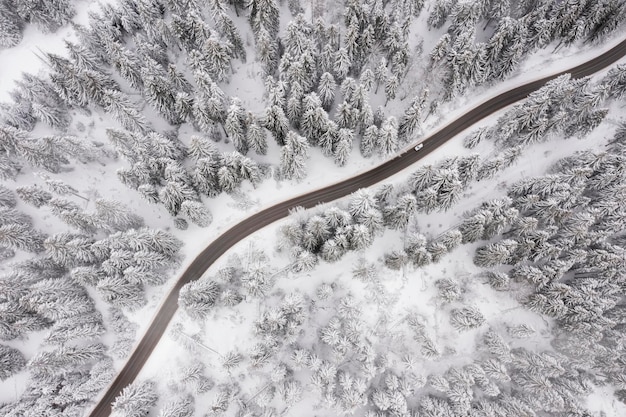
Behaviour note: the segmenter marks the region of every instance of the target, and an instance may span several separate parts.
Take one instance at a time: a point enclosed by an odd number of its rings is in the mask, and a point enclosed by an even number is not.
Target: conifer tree
[[[408,135],[412,134],[421,124],[421,116],[425,106],[428,95],[428,90],[424,89],[421,95],[414,99],[409,107],[405,112],[400,122],[398,130],[398,136],[403,140],[408,139]]]
[[[267,144],[266,133],[264,129],[256,119],[254,119],[249,123],[247,133],[247,142],[252,150],[254,150],[257,155],[267,155]]]
[[[20,351],[14,348],[4,345],[0,345],[0,382],[5,380],[18,372],[23,369],[26,364],[24,356]]]
[[[376,125],[372,124],[366,129],[360,141],[360,151],[362,156],[366,158],[372,156],[379,143],[379,131]]]
[[[198,201],[188,200],[184,200],[181,205],[181,213],[188,217],[191,221],[201,227],[206,227],[210,224],[212,220],[212,216],[207,208],[202,202]]]
[[[7,2],[0,3],[0,47],[9,48],[16,46],[22,39],[22,29],[24,22],[20,16],[16,12]]]
[[[286,145],[283,148],[281,154],[281,163],[280,167],[282,176],[287,179],[291,179],[302,180],[306,175],[306,160],[308,157],[308,151],[309,145],[305,138],[302,137],[291,131],[288,132]]]
[[[377,148],[385,155],[391,154],[397,150],[398,146],[398,132],[397,123],[395,117],[391,116],[385,120],[381,127],[379,131],[378,140],[378,144]]]
[[[145,381],[143,382],[135,382],[127,386],[115,400],[112,405],[112,414],[117,417],[147,417],[151,408],[156,404],[158,397],[154,383],[151,381]]]
[[[280,146],[284,146],[286,142],[286,138],[288,130],[288,121],[282,108],[276,105],[266,108],[266,113],[263,119],[263,126],[269,130],[273,135],[276,141]]]
[[[236,150],[243,155],[247,154],[248,146],[245,129],[245,114],[240,102],[238,99],[233,99],[232,103],[228,110],[224,126],[227,135],[232,140]]]
[[[347,162],[352,149],[352,145],[353,141],[354,133],[351,129],[339,129],[338,133],[337,142],[334,151],[334,157],[335,163],[339,166],[344,166]]]
[[[334,100],[335,95],[336,85],[335,80],[332,74],[328,72],[324,72],[320,78],[319,86],[317,91],[320,98],[323,106],[325,110],[329,110]]]

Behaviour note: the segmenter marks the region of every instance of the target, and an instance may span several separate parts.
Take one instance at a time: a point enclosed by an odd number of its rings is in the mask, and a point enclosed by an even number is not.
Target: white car
[[[418,144],[417,147],[416,145],[414,149],[416,150],[414,151],[418,151],[422,149],[423,147],[423,143]]]

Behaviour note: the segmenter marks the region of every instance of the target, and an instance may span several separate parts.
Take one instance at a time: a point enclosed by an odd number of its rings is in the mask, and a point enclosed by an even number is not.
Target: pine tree
[[[338,138],[337,143],[334,150],[334,157],[335,163],[339,166],[344,166],[347,162],[352,149],[352,145],[354,134],[352,130],[343,128],[345,129],[339,129],[338,134]]]
[[[63,345],[70,341],[81,340],[95,341],[106,331],[102,321],[102,316],[98,311],[92,313],[76,315],[60,319],[55,322],[45,339],[45,343],[56,345]]]
[[[453,309],[450,314],[450,321],[453,326],[459,331],[465,331],[479,327],[485,322],[485,318],[477,308],[469,306],[471,307],[464,307],[460,309]]]
[[[241,106],[241,102],[237,99],[233,99],[232,103],[228,110],[224,126],[226,133],[233,143],[237,151],[243,155],[247,154],[248,148],[247,139],[245,133],[245,117],[244,110]]]
[[[391,100],[395,99],[398,87],[399,87],[399,81],[397,76],[393,74],[386,78],[385,87],[386,103],[390,100]]]
[[[1,185],[0,186],[0,206],[3,207],[12,208],[16,206],[17,205],[17,201],[13,192],[9,189]]]
[[[231,60],[232,52],[230,48],[227,44],[223,43],[218,40],[213,38],[209,38],[202,44],[202,53],[208,65],[209,74],[217,81],[223,81],[227,79],[227,73],[231,66]]]
[[[186,200],[181,205],[181,213],[186,216],[194,223],[202,227],[207,227],[212,221],[212,217],[207,207],[200,201]]]
[[[75,10],[72,4],[67,0],[56,0],[49,2],[44,2],[35,0],[18,2],[15,6],[17,14],[24,20],[37,25],[39,29],[46,33],[50,32],[54,32],[70,21],[75,14]]]
[[[323,108],[328,111],[332,105],[335,97],[335,91],[337,87],[334,78],[331,73],[325,72],[321,75],[319,86],[317,90],[319,96],[321,100]]]
[[[254,150],[257,155],[267,155],[267,145],[266,134],[264,129],[259,123],[256,119],[249,124],[247,132],[247,143],[249,144],[250,148]]]
[[[9,48],[16,46],[22,39],[22,29],[24,22],[20,16],[16,12],[8,3],[2,2],[4,3],[0,3],[0,47]]]
[[[428,90],[424,89],[421,95],[414,99],[409,107],[405,112],[401,120],[398,130],[398,136],[403,140],[407,140],[409,135],[413,133],[418,128],[421,126],[421,115],[425,105],[428,94]]]
[[[262,27],[258,33],[256,43],[257,57],[263,66],[265,73],[269,75],[273,74],[278,66],[279,60],[277,39],[272,37],[266,28]]]
[[[182,203],[186,200],[192,200],[197,198],[197,193],[190,185],[177,181],[168,181],[165,185],[158,193],[160,200],[171,215],[176,216],[180,210]]]
[[[150,380],[142,382],[136,382],[126,387],[115,400],[112,405],[112,414],[116,417],[147,417],[152,407],[156,404],[158,397],[154,383]]]
[[[320,99],[316,93],[310,93],[303,98],[303,113],[300,125],[301,132],[309,141],[313,145],[318,144],[325,132],[329,130],[329,126],[331,122],[326,112],[323,108]]]
[[[271,37],[275,38],[279,30],[279,13],[280,15],[278,4],[276,0],[252,0],[247,7],[250,9],[249,18],[253,32],[258,36],[261,29],[266,30]]]
[[[452,10],[454,3],[449,0],[437,0],[434,5],[434,7],[431,12],[428,18],[428,26],[436,29],[442,27]]]
[[[19,372],[23,369],[26,364],[26,361],[23,354],[18,350],[14,348],[4,345],[0,345],[0,381],[3,381],[10,377]]]
[[[186,284],[181,290],[179,296],[179,303],[185,312],[192,318],[198,320],[203,320],[214,307],[218,300],[222,290],[218,284],[211,280],[207,279],[200,279]]]
[[[380,134],[378,128],[373,124],[367,127],[361,139],[360,144],[360,151],[362,156],[366,158],[370,157],[379,144],[379,138],[378,140]]]
[[[192,417],[194,413],[195,409],[194,404],[194,397],[190,395],[180,398],[167,402],[161,409],[158,417]]]
[[[397,150],[398,146],[398,132],[397,123],[395,117],[391,116],[385,120],[380,129],[378,139],[378,144],[377,148],[381,150],[384,155],[389,155],[393,153]]]
[[[302,137],[291,131],[288,132],[286,145],[283,148],[281,154],[281,163],[280,167],[282,176],[287,179],[291,179],[302,180],[306,175],[306,160],[308,157],[308,151],[309,145],[305,138]]]
[[[62,346],[50,351],[40,351],[30,359],[27,365],[31,370],[40,374],[49,374],[69,372],[77,366],[100,360],[103,358],[106,349],[104,345],[100,344],[91,344],[83,346]]]
[[[266,113],[263,119],[263,126],[269,130],[273,134],[276,141],[280,146],[285,146],[288,129],[288,120],[284,113],[283,109],[276,105],[266,108]]]
[[[14,223],[15,224],[8,224],[0,225],[0,244],[5,247],[10,249],[27,251],[37,253],[43,251],[43,245],[44,235],[33,229],[31,225]]]
[[[348,74],[352,63],[349,56],[348,52],[346,48],[341,48],[336,52],[335,57],[333,70],[336,80],[343,80]]]
[[[126,95],[120,91],[108,90],[104,90],[103,103],[105,111],[113,116],[125,128],[133,132],[142,133],[147,133],[150,129],[150,125],[140,112],[130,101]]]
[[[121,203],[114,200],[110,200],[96,199],[95,203],[96,215],[100,222],[105,225],[113,231],[124,231],[130,229],[136,229],[143,226],[143,219],[139,216],[133,213],[125,206]]]

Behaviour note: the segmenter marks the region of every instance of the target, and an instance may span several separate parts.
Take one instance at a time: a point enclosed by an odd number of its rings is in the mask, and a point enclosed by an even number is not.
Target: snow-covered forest
[[[0,0],[0,367],[0,417],[87,416],[123,366],[176,281],[205,246],[245,218],[279,202],[354,176],[393,158],[495,93],[585,62],[624,38],[625,0],[109,0],[98,3],[64,0]],[[626,213],[622,205],[626,197],[626,64],[616,63],[587,78],[560,75],[518,103],[493,114],[385,182],[309,210],[294,207],[290,216],[243,239],[204,274],[180,288],[177,313],[134,383],[125,388],[111,406],[115,417],[346,415],[374,417],[626,416]]]

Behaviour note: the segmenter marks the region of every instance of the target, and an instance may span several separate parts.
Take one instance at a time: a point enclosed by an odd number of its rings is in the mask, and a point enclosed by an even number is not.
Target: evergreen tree
[[[391,100],[395,99],[398,87],[399,87],[399,81],[397,76],[393,74],[386,78],[385,87],[386,103],[390,100]]]
[[[7,248],[15,250],[22,250],[37,253],[43,251],[43,245],[44,235],[32,228],[32,226],[25,224],[14,223],[0,225],[0,245]]]
[[[9,189],[1,185],[0,186],[0,206],[3,207],[12,208],[16,206],[17,205],[17,201],[13,192]]]
[[[105,90],[103,97],[103,103],[105,111],[113,116],[125,128],[133,132],[146,134],[150,129],[150,125],[140,112],[130,101],[126,95],[119,91],[109,90]]]
[[[288,121],[282,108],[276,105],[266,108],[266,113],[263,119],[263,126],[269,130],[273,134],[276,141],[280,146],[284,146],[286,143],[286,139],[288,130]]]
[[[25,21],[35,24],[44,32],[54,32],[70,21],[75,14],[75,10],[72,4],[67,0],[42,1],[40,0],[29,0],[25,1],[20,1],[15,4],[15,10],[20,17]]]
[[[279,13],[280,15],[278,4],[276,0],[251,0],[248,6],[250,10],[249,15],[250,24],[254,33],[258,36],[262,28],[269,34],[271,38],[275,38],[279,30]]]
[[[24,356],[20,351],[14,348],[4,345],[0,345],[0,381],[3,381],[10,377],[19,372],[23,369],[26,364]]]
[[[158,397],[156,393],[156,389],[152,381],[145,381],[143,382],[136,382],[126,387],[115,400],[112,405],[112,414],[116,417],[147,417],[151,408],[156,404]]]
[[[267,155],[267,145],[266,134],[264,129],[259,123],[256,119],[249,124],[247,132],[247,142],[252,149],[259,155]]]
[[[227,79],[227,73],[231,66],[231,59],[232,53],[231,49],[227,44],[223,43],[218,40],[213,38],[209,38],[203,43],[202,50],[203,57],[206,61],[208,65],[207,69],[212,78],[218,81],[223,81]]]
[[[428,94],[428,90],[424,89],[421,95],[415,98],[404,114],[399,125],[398,132],[399,137],[403,140],[406,140],[408,135],[412,134],[415,130],[421,126],[421,115],[425,105]]]
[[[388,155],[392,154],[397,150],[398,146],[398,132],[397,123],[395,117],[391,116],[386,119],[379,130],[378,143],[377,147],[381,150],[383,154]]]
[[[450,320],[451,324],[459,331],[465,331],[479,327],[486,321],[484,317],[479,310],[474,307],[464,307],[460,309],[454,309],[451,311]]]
[[[50,375],[56,373],[70,372],[76,366],[90,363],[100,360],[104,357],[105,350],[105,346],[101,344],[90,344],[83,346],[62,346],[50,351],[40,351],[29,360],[27,365],[31,370],[40,374],[46,374]]]
[[[24,22],[22,19],[11,6],[8,2],[2,2],[0,5],[0,47],[9,48],[16,46],[22,39],[22,29]]]
[[[317,94],[313,93],[310,93],[303,98],[303,113],[300,125],[300,128],[304,136],[308,139],[311,144],[318,144],[323,136],[330,128],[331,121],[322,106],[321,101]]]
[[[197,192],[189,185],[183,182],[175,181],[168,181],[165,185],[158,193],[160,200],[171,215],[176,216],[180,210],[182,203],[187,200],[193,200],[197,198]]]
[[[306,160],[308,157],[308,151],[309,145],[305,138],[302,137],[291,131],[288,132],[286,145],[282,148],[281,157],[281,163],[280,167],[282,176],[287,179],[291,179],[302,180],[306,175]]]
[[[265,73],[269,75],[273,74],[278,66],[279,54],[277,39],[272,37],[269,31],[263,26],[259,31],[256,40],[257,57],[263,66]]]
[[[338,138],[337,143],[334,150],[334,157],[335,163],[339,166],[344,166],[346,164],[352,149],[353,136],[354,136],[352,129],[339,129],[338,134]]]
[[[343,80],[347,76],[349,71],[352,64],[348,52],[346,48],[340,48],[336,53],[335,58],[334,65],[333,69],[336,80]]]
[[[121,203],[113,200],[96,199],[95,203],[96,215],[99,221],[112,231],[124,231],[130,229],[136,229],[143,226],[143,219],[139,216],[133,213],[125,206]]]
[[[245,117],[244,110],[241,105],[241,102],[237,99],[233,99],[232,103],[228,110],[224,126],[227,135],[232,140],[236,150],[243,155],[247,154],[248,148],[247,139],[245,133]]]
[[[222,290],[218,284],[211,280],[207,279],[200,279],[186,284],[181,290],[179,294],[179,304],[190,317],[197,320],[204,320],[218,301]]]
[[[335,80],[332,74],[328,72],[324,72],[321,76],[319,86],[317,92],[321,101],[323,108],[328,111],[332,105],[334,100],[335,96],[336,85]]]
[[[181,213],[186,216],[194,223],[202,227],[207,227],[212,221],[212,217],[207,207],[200,201],[187,200],[182,202],[181,207]]]
[[[189,395],[188,396],[179,398],[168,402],[160,409],[159,417],[193,417],[195,409],[194,404],[194,400],[193,396]]]
[[[360,141],[360,151],[362,156],[366,158],[370,157],[373,153],[379,143],[379,130],[376,126],[372,124],[366,129]]]

